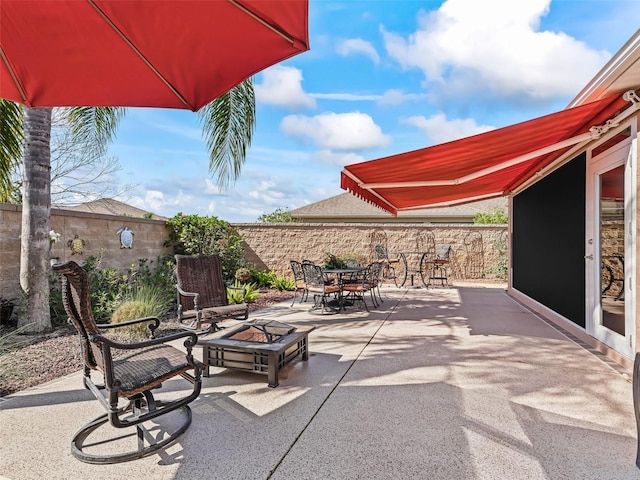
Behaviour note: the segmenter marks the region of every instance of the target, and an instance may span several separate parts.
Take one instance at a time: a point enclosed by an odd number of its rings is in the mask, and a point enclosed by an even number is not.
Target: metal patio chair
[[[336,313],[336,310],[329,305],[328,300],[332,295],[339,298],[341,294],[341,286],[333,283],[328,283],[322,267],[308,263],[303,263],[302,266],[308,292],[313,293],[314,297],[314,306],[310,309],[313,311],[320,309],[323,314],[327,311],[331,313]]]
[[[366,269],[358,273],[358,280],[353,282],[344,284],[342,287],[344,298],[355,301],[361,301],[368,312],[369,309],[365,299],[365,295],[368,291],[374,308],[378,306],[375,294],[376,282],[378,279],[379,272],[377,266],[380,262],[374,262],[367,265]]]
[[[375,245],[374,247],[375,259],[382,264],[383,268],[383,274],[382,276],[383,280],[393,280],[395,285],[398,286],[398,279],[396,273],[395,266],[399,264],[400,260],[399,258],[390,258],[386,247],[382,245]]]
[[[450,263],[450,255],[452,250],[451,245],[447,244],[437,246],[435,257],[432,262],[432,265],[429,277],[429,285],[436,280],[440,280],[442,286],[449,285],[448,276],[448,267]]]
[[[95,464],[108,464],[128,461],[144,457],[172,443],[187,429],[191,422],[191,411],[188,404],[199,396],[201,385],[201,373],[204,366],[192,357],[192,350],[198,339],[193,332],[180,332],[160,338],[154,338],[153,332],[159,325],[159,320],[153,316],[120,323],[100,325],[95,323],[91,307],[89,281],[87,274],[77,263],[71,261],[66,263],[53,265],[53,270],[62,276],[62,296],[65,309],[78,334],[84,362],[84,384],[108,412],[85,425],[73,437],[71,447],[72,455],[83,462]],[[124,343],[105,336],[106,331],[144,322],[149,323],[149,340],[132,343]],[[192,384],[192,390],[185,395],[165,401],[154,398],[154,394],[164,382],[179,375]],[[167,344],[178,339],[184,339],[185,352]],[[91,376],[91,372],[98,372],[103,378],[103,384],[95,384]],[[115,427],[115,435],[107,426]]]
[[[221,259],[219,255],[203,255],[197,256],[175,255],[176,263],[177,297],[177,317],[179,326],[187,330],[199,332],[204,332],[217,329],[217,323],[228,318],[243,320],[248,319],[248,305],[245,300],[245,289],[227,284],[223,277]],[[227,295],[228,290],[242,291],[242,302],[238,304],[230,304]],[[210,324],[209,328],[203,328],[203,324]]]
[[[291,306],[293,306],[295,302],[297,292],[300,291],[301,292],[300,303],[306,300],[308,296],[308,292],[304,277],[302,263],[296,260],[290,260],[290,264],[293,272],[295,285],[294,286],[294,293]]]

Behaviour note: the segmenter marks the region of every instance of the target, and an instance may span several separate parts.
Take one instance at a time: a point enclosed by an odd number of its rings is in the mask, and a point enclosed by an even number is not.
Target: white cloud
[[[309,95],[314,98],[323,99],[333,100],[348,101],[378,101],[381,97],[380,95],[372,94],[363,94],[341,93],[310,93]]]
[[[407,102],[412,101],[412,102],[425,100],[429,97],[425,94],[408,94],[404,93],[400,90],[394,89],[388,89],[378,100],[377,104],[384,106],[397,106]]]
[[[319,163],[343,167],[343,166],[364,161],[363,157],[354,153],[344,152],[340,153],[327,150],[319,150],[314,153],[314,160]]]
[[[222,193],[223,193],[217,184],[216,184],[211,180],[209,178],[205,178],[205,185],[204,192],[205,194],[214,195],[218,195]]]
[[[120,197],[115,197],[119,200],[144,210],[161,215],[169,216],[173,216],[175,211],[182,210],[190,210],[195,199],[193,195],[187,194],[180,190],[175,194],[150,189],[148,190],[142,190],[139,195]]]
[[[260,102],[293,109],[308,108],[315,108],[316,104],[315,100],[304,91],[301,84],[303,79],[301,71],[296,68],[277,65],[264,71],[262,75],[262,83],[253,85],[257,102]]]
[[[421,12],[418,17],[418,30],[406,38],[381,29],[387,51],[404,69],[419,68],[424,72],[427,83],[434,82],[443,84],[457,92],[489,90],[498,96],[524,95],[535,100],[575,94],[611,56],[608,52],[589,49],[587,45],[561,32],[539,31],[541,18],[547,14],[551,0],[487,0],[480,2],[476,0],[448,0],[437,10],[429,13]]]
[[[401,120],[402,123],[414,126],[421,130],[436,144],[443,143],[492,130],[496,127],[476,124],[475,120],[469,118],[465,119],[459,119],[447,120],[446,115],[442,113],[438,113],[428,118],[421,116],[413,116]]]
[[[340,42],[337,46],[337,51],[340,55],[347,56],[354,54],[363,54],[368,57],[376,64],[380,63],[380,58],[376,50],[371,43],[359,38],[352,39],[348,39]]]
[[[358,112],[342,113],[327,112],[313,117],[298,115],[288,115],[282,121],[280,127],[284,134],[293,137],[312,140],[317,147],[335,150],[359,150],[387,146],[391,140],[389,136],[384,134],[381,129],[368,114]]]

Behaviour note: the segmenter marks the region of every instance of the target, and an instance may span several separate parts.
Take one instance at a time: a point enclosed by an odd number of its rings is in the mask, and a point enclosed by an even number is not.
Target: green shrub
[[[264,213],[258,217],[258,221],[262,223],[290,223],[298,221],[293,218],[290,212],[278,207],[273,211],[269,213]]]
[[[480,212],[475,214],[474,219],[475,224],[508,224],[508,218],[507,214],[503,210],[496,209],[491,212]]]
[[[255,270],[255,268],[252,272],[252,276],[255,281],[259,287],[264,288],[271,288],[273,283],[277,280],[277,276],[274,272],[266,270],[264,271]]]
[[[247,284],[243,284],[236,280],[232,286],[239,288],[245,287],[245,302],[250,303],[255,302],[260,296],[260,292],[257,284],[253,283]],[[237,304],[242,303],[242,290],[228,289],[227,292],[227,297],[229,304]]]
[[[139,289],[149,287],[158,290],[158,296],[168,303],[166,310],[168,312],[175,308],[176,301],[175,284],[173,273],[175,266],[173,257],[169,256],[159,257],[154,261],[146,259],[139,259],[137,265],[132,265],[126,273],[112,267],[102,268],[102,256],[89,256],[82,266],[89,276],[92,309],[95,320],[99,323],[109,322],[116,308],[124,301],[133,297]],[[62,302],[61,285],[61,277],[53,272],[50,276],[50,310],[53,325],[61,325],[67,321],[67,316]]]
[[[487,276],[504,280],[508,279],[508,259],[506,242],[502,241],[496,241],[495,246],[499,253],[494,266],[488,268],[483,271],[483,276]]]
[[[146,259],[139,259],[137,267],[132,265],[129,272],[131,287],[133,291],[142,287],[152,287],[158,290],[160,295],[167,300],[169,306],[168,310],[175,309],[176,301],[176,291],[174,274],[175,266],[175,260],[173,256],[168,255],[166,256],[157,257],[155,261]]]
[[[170,230],[169,239],[164,245],[172,248],[176,254],[199,255],[208,255],[217,254],[221,256],[223,274],[225,278],[232,279],[237,269],[244,266],[243,261],[244,250],[242,244],[243,240],[236,228],[232,226],[227,222],[214,217],[203,217],[196,215],[184,215],[180,213],[167,221],[167,226]]]
[[[126,300],[119,305],[114,312],[111,318],[111,323],[120,323],[131,320],[147,317],[155,317],[162,318],[167,312],[169,303],[163,294],[162,290],[155,287],[147,286],[141,286]],[[135,338],[143,338],[149,335],[148,323],[144,322],[139,324],[122,327],[118,332],[125,332]]]
[[[271,288],[277,289],[281,291],[285,290],[288,291],[293,291],[295,288],[295,283],[294,279],[285,277],[276,277],[270,285]]]
[[[108,322],[115,309],[124,299],[131,290],[130,278],[128,273],[123,273],[119,269],[112,267],[102,268],[102,255],[88,257],[83,265],[83,269],[87,272],[89,278],[92,309],[96,323]]]

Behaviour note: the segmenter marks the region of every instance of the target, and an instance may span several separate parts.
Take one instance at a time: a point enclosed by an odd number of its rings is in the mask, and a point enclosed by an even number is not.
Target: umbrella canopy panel
[[[573,145],[569,140],[583,135],[588,138],[590,128],[607,120],[627,103],[619,94],[598,101],[535,119],[477,135],[419,150],[346,166],[341,175],[341,187],[395,215],[398,210],[407,210],[439,204],[457,204],[474,199],[502,196],[524,182],[542,168],[556,159]],[[558,145],[568,140],[566,148]],[[544,152],[544,148],[550,148],[550,152]],[[542,152],[536,155],[531,152]]]
[[[308,2],[304,0],[226,0],[138,1],[116,0],[67,0],[47,1],[1,0],[0,5],[0,97],[30,106],[131,106],[175,108],[197,110],[252,75],[273,64],[308,50]]]

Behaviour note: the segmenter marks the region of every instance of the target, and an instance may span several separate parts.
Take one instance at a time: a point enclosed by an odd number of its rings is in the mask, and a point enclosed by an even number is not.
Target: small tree
[[[217,254],[221,256],[223,275],[228,279],[233,278],[236,270],[244,265],[243,257],[244,251],[242,244],[243,240],[236,228],[232,226],[227,222],[214,217],[203,217],[196,215],[184,215],[180,213],[167,221],[167,225],[170,230],[169,239],[164,245],[172,248],[176,254],[199,255],[208,255]]]
[[[286,223],[295,222],[296,220],[292,217],[290,212],[278,207],[273,212],[269,213],[265,213],[258,217],[258,221],[262,223]]]

